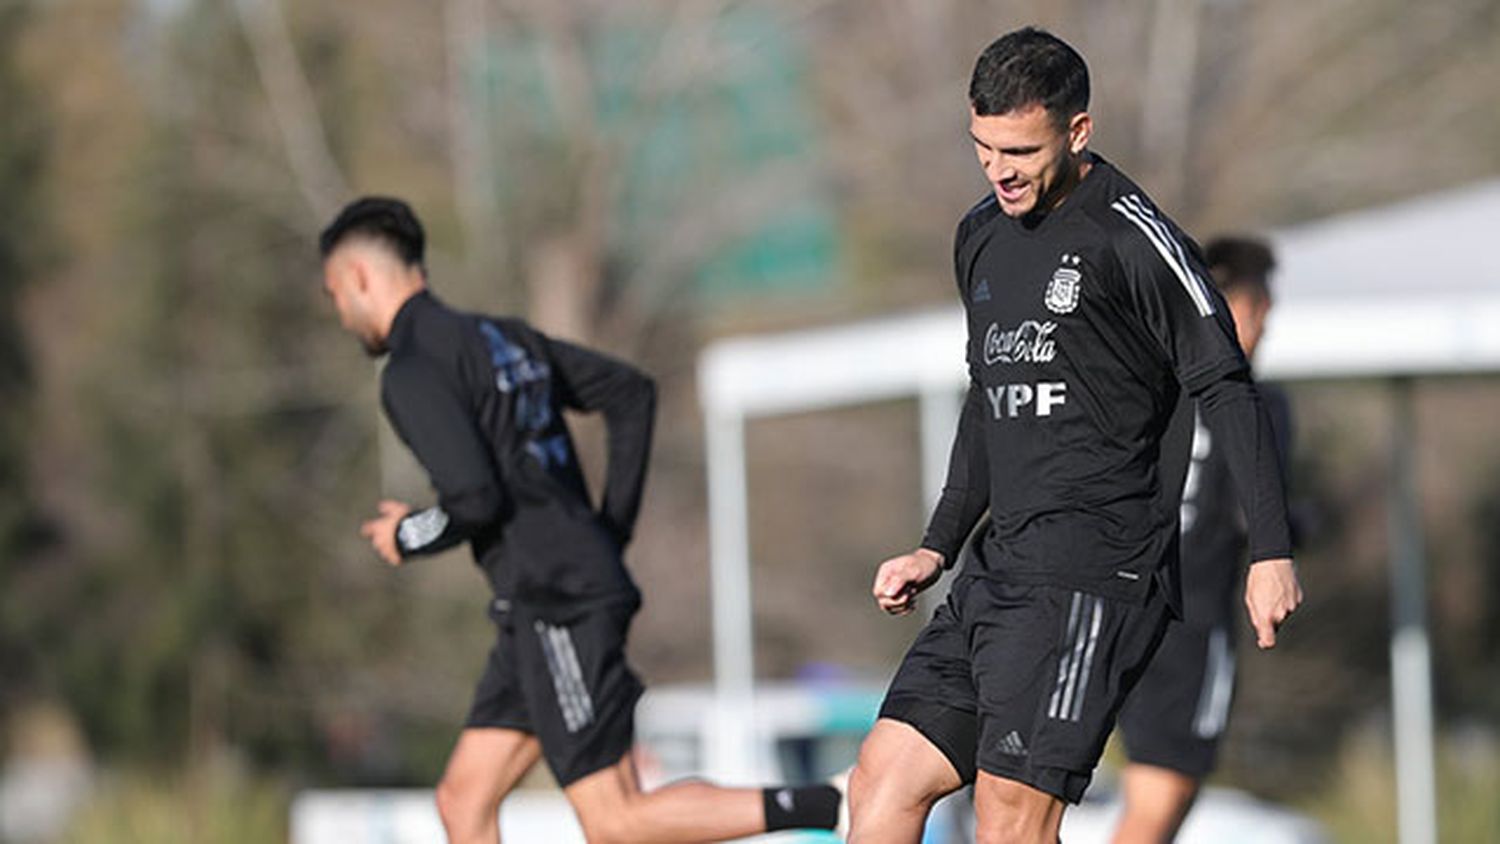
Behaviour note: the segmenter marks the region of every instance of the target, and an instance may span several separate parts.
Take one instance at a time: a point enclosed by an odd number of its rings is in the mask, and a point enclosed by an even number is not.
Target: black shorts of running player
[[[497,626],[497,639],[478,684],[465,726],[510,728],[535,735],[540,741],[542,754],[558,783],[565,787],[590,774],[618,763],[631,748],[634,740],[634,709],[644,688],[624,657],[624,647],[630,622],[636,610],[635,602],[619,602],[567,615],[567,622],[546,619],[519,603],[496,600],[490,613]]]
[[[1113,600],[1058,586],[1008,584],[977,577],[960,579],[909,650],[892,682],[879,715],[911,725],[943,752],[965,783],[974,781],[977,770],[1030,785],[1074,804],[1087,788],[1123,700],[1158,646],[1170,612],[1155,588],[1143,605]]]
[[[1170,769],[1197,779],[1205,778],[1213,769],[1232,700],[1234,680],[1234,638],[1228,623],[1215,626],[1173,621],[1156,654],[1120,713],[1119,724],[1128,757],[1132,762]]]

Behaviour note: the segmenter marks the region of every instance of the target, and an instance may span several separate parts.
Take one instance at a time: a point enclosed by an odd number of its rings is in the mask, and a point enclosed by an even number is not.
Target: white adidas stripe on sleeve
[[[1194,303],[1200,317],[1214,314],[1212,300],[1205,283],[1188,262],[1185,250],[1167,226],[1155,217],[1154,213],[1135,193],[1116,200],[1110,207],[1122,215],[1142,232],[1180,282]]]

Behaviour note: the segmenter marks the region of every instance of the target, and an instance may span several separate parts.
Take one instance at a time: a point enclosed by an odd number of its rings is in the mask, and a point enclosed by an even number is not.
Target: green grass
[[[158,775],[142,771],[118,772],[107,779],[61,840],[65,844],[278,844],[288,839],[289,789],[275,781],[253,778],[221,766],[207,766],[202,770]]]
[[[1322,821],[1335,842],[1354,844],[1396,844],[1396,794],[1394,766],[1390,748],[1382,742],[1366,738],[1351,741],[1342,755],[1336,777],[1321,794],[1300,808]],[[1493,740],[1481,741],[1478,736],[1448,737],[1438,743],[1437,780],[1439,841],[1457,844],[1500,841],[1500,755]]]

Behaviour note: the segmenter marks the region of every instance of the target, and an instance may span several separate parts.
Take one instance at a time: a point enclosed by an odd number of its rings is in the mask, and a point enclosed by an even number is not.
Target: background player
[[[993,524],[898,670],[851,778],[852,842],[916,842],[933,801],[974,780],[979,841],[1055,842],[1065,803],[1081,798],[1125,695],[1161,639],[1171,604],[1179,600],[1176,566],[1177,496],[1162,496],[1157,468],[1160,438],[1178,402],[1179,385],[1200,402],[1207,426],[1223,444],[1247,510],[1252,557],[1247,586],[1250,616],[1262,647],[1274,646],[1276,626],[1300,603],[1272,434],[1222,299],[1202,278],[1204,270],[1191,242],[1126,176],[1089,150],[1088,70],[1078,53],[1055,36],[1029,27],[998,39],[981,54],[970,82],[971,136],[992,192],[960,221],[955,246],[956,281],[968,315],[970,386],[959,424],[945,487],[920,548],[882,563],[872,591],[887,612],[908,613],[988,507]]]
[[[1201,781],[1212,771],[1233,698],[1236,633],[1234,605],[1237,574],[1247,543],[1245,520],[1222,448],[1195,413],[1191,450],[1181,505],[1183,620],[1169,625],[1161,645],[1121,711],[1119,722],[1129,761],[1122,775],[1125,807],[1114,840],[1120,844],[1172,841],[1197,794]],[[1263,240],[1246,237],[1219,237],[1206,245],[1205,258],[1213,278],[1230,309],[1245,357],[1252,362],[1273,300],[1269,281],[1274,265],[1273,252]],[[1283,462],[1291,452],[1290,406],[1280,388],[1260,382],[1259,390],[1272,422]]]
[[[590,842],[681,842],[724,839],[789,828],[833,828],[838,818],[840,794],[831,786],[730,790],[692,781],[642,793],[631,755],[634,709],[643,687],[623,656],[626,635],[641,598],[621,560],[638,512],[653,427],[655,396],[653,381],[631,366],[590,350],[548,338],[518,319],[483,316],[450,310],[427,291],[422,227],[405,202],[368,197],[348,205],[321,234],[324,286],[344,326],[373,355],[390,354],[381,379],[381,401],[391,423],[427,471],[437,494],[437,505],[416,511],[405,503],[386,500],[360,531],[391,566],[468,541],[494,593],[491,610],[498,632],[464,727],[437,790],[438,807],[450,842],[499,842],[498,809],[504,797],[540,757],[545,759],[575,810]],[[608,464],[601,506],[592,506],[562,409],[602,413],[607,426]]]

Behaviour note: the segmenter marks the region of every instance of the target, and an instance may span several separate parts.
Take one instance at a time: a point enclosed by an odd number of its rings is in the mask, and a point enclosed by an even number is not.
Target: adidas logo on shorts
[[[1021,756],[1025,756],[1028,752],[1020,736],[1017,731],[1012,730],[1000,740],[998,748],[1000,752],[1008,755]]]

